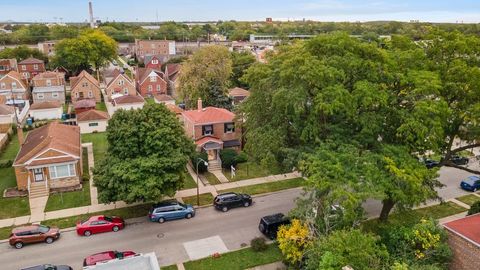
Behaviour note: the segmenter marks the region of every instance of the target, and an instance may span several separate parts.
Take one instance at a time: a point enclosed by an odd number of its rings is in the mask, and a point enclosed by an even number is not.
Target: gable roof
[[[155,96],[154,94],[154,99],[160,102],[163,101],[165,102],[170,101],[175,101],[170,95],[160,94],[156,94]]]
[[[211,107],[207,107],[200,110],[193,110],[185,111],[181,114],[195,125],[201,124],[234,122],[233,121],[235,117],[235,114],[227,110],[222,108]]]
[[[234,97],[246,97],[250,96],[250,92],[244,89],[239,87],[236,87],[229,90],[229,96]]]
[[[113,83],[115,81],[120,77],[123,77],[128,84],[134,85],[133,81],[127,75],[123,74],[117,69],[116,69],[109,75],[114,79],[112,79],[107,83],[107,87],[105,88],[109,88]]]
[[[153,69],[149,68],[138,68],[137,71],[137,75],[136,77],[140,85],[141,84],[149,77],[149,75],[153,72],[158,75],[161,79],[165,81],[165,77],[164,73],[158,70]]]
[[[26,59],[25,59],[22,61],[17,64],[44,64],[44,61],[31,57],[30,57]]]
[[[10,115],[14,113],[15,111],[14,107],[13,106],[9,106],[4,104],[0,104],[0,115]]]
[[[79,75],[74,77],[70,77],[71,89],[74,89],[83,78],[87,79],[89,81],[93,84],[98,87],[100,87],[99,82],[91,75],[86,71],[84,69]]]
[[[77,122],[91,121],[94,120],[105,120],[109,119],[109,115],[105,112],[93,109],[94,110],[89,110],[81,113],[77,115]]]
[[[77,101],[73,104],[75,109],[82,108],[88,108],[95,107],[96,105],[96,101],[93,99],[82,99]]]
[[[55,122],[51,122],[51,123],[31,131],[27,135],[25,141],[21,146],[20,150],[15,158],[14,165],[23,164],[36,155],[46,150],[51,149],[66,153],[80,159],[81,148],[80,141],[80,128],[77,126],[66,125]]]
[[[124,95],[113,99],[113,102],[116,104],[123,104],[140,103],[144,103],[144,101],[145,101],[143,97],[139,95]]]
[[[0,80],[5,79],[3,78],[9,77],[19,82],[23,89],[27,89],[27,87],[24,81],[22,78],[20,73],[16,71],[10,71],[4,76],[0,78]]]
[[[181,64],[175,63],[173,64],[167,64],[165,69],[165,73],[166,73],[169,79],[169,80],[174,81],[178,78],[179,73],[181,66]]]
[[[35,103],[30,106],[30,110],[50,109],[54,108],[58,108],[62,106],[63,105],[59,102],[55,101],[47,101],[45,102]]]
[[[63,78],[65,77],[65,74],[62,72],[51,71],[48,71],[40,73],[33,77],[33,80],[47,79],[51,79],[52,78],[57,79],[58,77]]]
[[[183,114],[181,113],[185,111],[181,108],[175,105],[171,104],[165,104],[166,107],[172,112],[176,114]]]

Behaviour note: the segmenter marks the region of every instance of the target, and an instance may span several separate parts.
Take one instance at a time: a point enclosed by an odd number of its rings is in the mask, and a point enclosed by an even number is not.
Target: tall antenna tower
[[[89,1],[89,10],[90,22],[90,26],[92,29],[96,27],[95,26],[93,14],[93,8],[92,3],[93,2]]]

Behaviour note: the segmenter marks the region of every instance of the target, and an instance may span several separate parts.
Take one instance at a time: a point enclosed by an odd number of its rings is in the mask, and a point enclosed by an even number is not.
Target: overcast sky
[[[271,17],[275,20],[294,20],[309,19],[323,21],[358,21],[391,20],[407,21],[416,20],[434,22],[480,22],[480,0],[333,0],[190,0],[93,0],[94,16],[103,21],[157,21],[157,13],[159,21],[180,21],[253,20],[263,20],[267,17]],[[52,21],[75,22],[84,22],[88,17],[88,0],[0,0],[0,21],[10,20],[40,22]]]

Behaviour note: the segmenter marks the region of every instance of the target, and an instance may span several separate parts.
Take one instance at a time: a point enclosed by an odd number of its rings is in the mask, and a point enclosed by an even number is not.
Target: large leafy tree
[[[20,46],[13,48],[5,48],[4,50],[0,51],[0,57],[1,59],[10,58],[14,58],[19,62],[30,57],[33,57],[42,60],[47,61],[48,59],[46,55],[45,55],[37,49],[32,49],[24,45],[20,45]]]
[[[196,104],[198,98],[202,98],[204,105],[209,106],[226,107],[229,103],[225,103],[225,99],[227,95],[230,77],[232,72],[232,62],[228,49],[223,46],[208,46],[200,49],[194,53],[192,57],[185,62],[182,67],[182,72],[180,76],[180,93],[189,108],[195,108]]]
[[[232,63],[232,71],[231,82],[232,86],[243,87],[248,87],[248,85],[244,82],[241,79],[245,72],[251,65],[255,63],[255,57],[249,52],[233,52],[231,53]]]
[[[180,189],[183,185],[185,177],[185,166],[194,149],[193,143],[186,136],[182,127],[176,118],[164,105],[154,104],[147,104],[143,109],[127,111],[122,110],[118,112],[110,119],[107,131],[108,149],[105,158],[94,168],[94,180],[99,192],[99,200],[106,203],[121,200],[130,203],[141,201],[155,201],[160,199],[164,196],[173,196],[176,190]]]

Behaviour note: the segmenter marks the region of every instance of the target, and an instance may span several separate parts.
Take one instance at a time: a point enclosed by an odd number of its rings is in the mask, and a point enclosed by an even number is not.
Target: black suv
[[[467,165],[469,163],[469,159],[468,158],[457,155],[453,155],[451,158],[451,160],[454,164],[459,165]]]
[[[261,232],[272,240],[276,238],[280,226],[290,224],[290,219],[283,214],[281,213],[271,215],[262,217],[260,220],[259,227],[260,232]]]
[[[250,206],[252,203],[252,199],[250,195],[244,194],[240,194],[231,192],[229,193],[225,193],[217,195],[214,200],[214,204],[215,208],[220,210],[224,212],[227,212],[230,208],[241,207],[241,206],[246,207]]]

